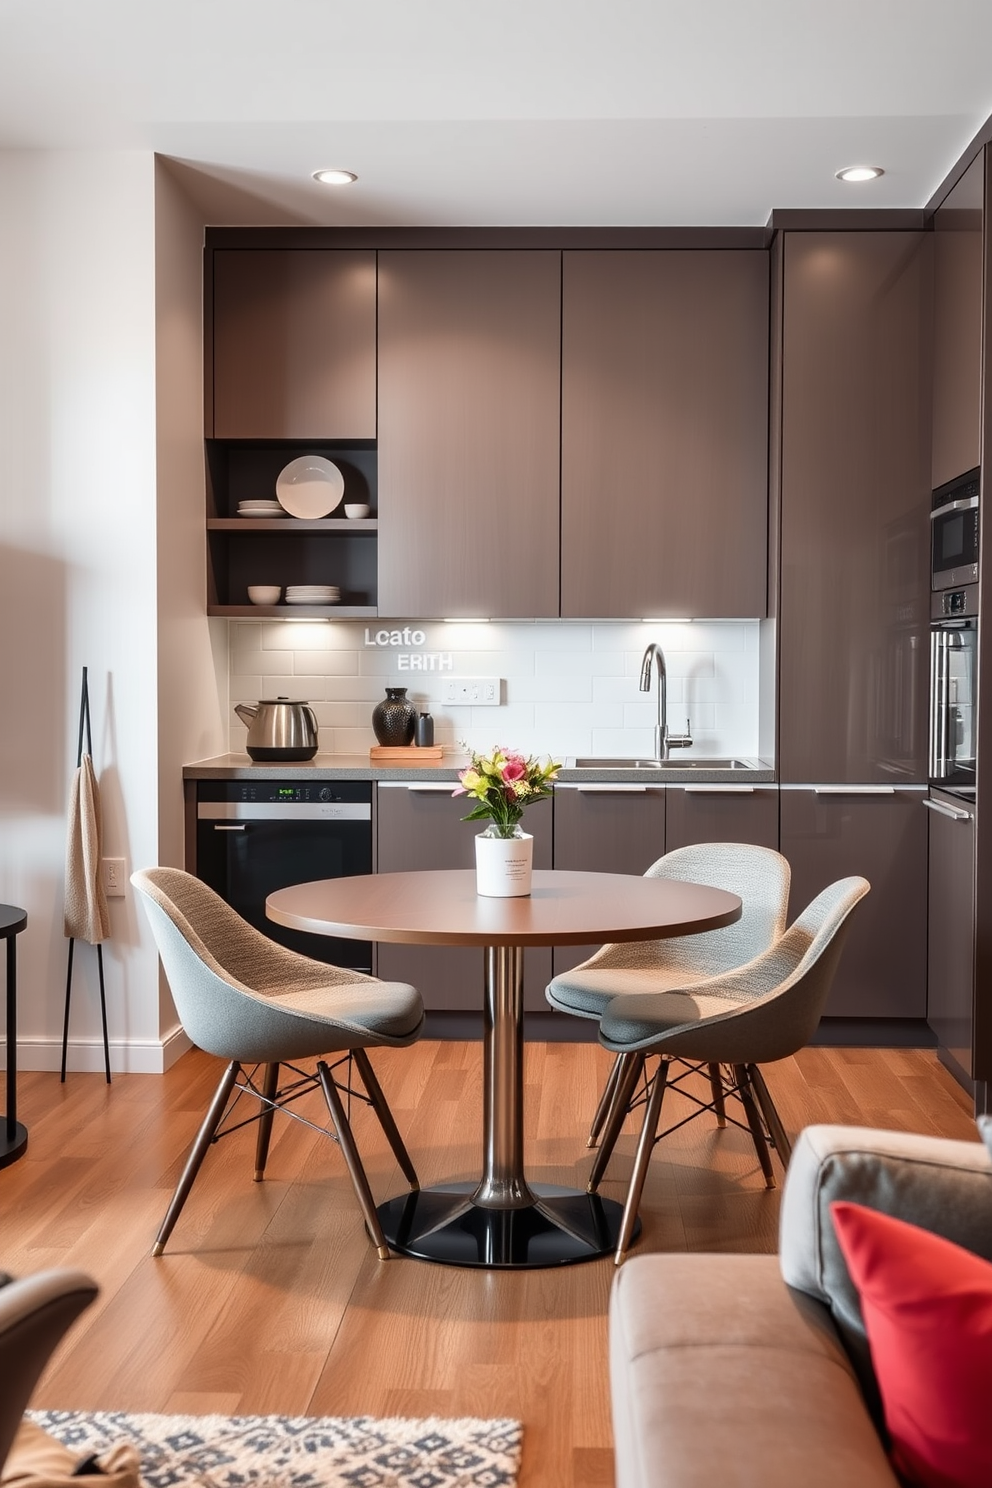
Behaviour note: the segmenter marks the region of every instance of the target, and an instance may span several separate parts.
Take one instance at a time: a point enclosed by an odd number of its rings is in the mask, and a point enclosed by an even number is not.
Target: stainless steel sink
[[[735,757],[696,757],[683,759],[672,757],[666,760],[606,757],[577,757],[574,761],[574,768],[585,769],[629,769],[712,770],[747,770],[752,768],[746,761]]]

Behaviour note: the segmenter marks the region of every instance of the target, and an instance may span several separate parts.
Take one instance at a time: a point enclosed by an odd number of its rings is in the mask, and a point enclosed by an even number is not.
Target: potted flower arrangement
[[[560,767],[560,762],[545,761],[497,746],[487,755],[472,753],[469,765],[459,773],[459,783],[452,795],[466,795],[474,800],[473,808],[462,820],[489,820],[489,827],[476,838],[477,889],[480,894],[497,897],[523,896],[530,893],[533,840],[519,825],[526,807],[552,795],[552,784]]]

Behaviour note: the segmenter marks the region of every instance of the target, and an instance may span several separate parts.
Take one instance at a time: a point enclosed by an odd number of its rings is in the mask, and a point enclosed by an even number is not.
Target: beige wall
[[[166,542],[166,575],[181,571],[197,490],[187,410],[200,399],[189,331],[198,310],[198,258],[189,217],[171,192],[164,195],[162,251],[171,271],[156,291],[156,167],[148,152],[0,152],[0,697],[0,899],[26,907],[30,922],[19,942],[19,1065],[58,1069],[67,947],[62,931],[66,807],[75,760],[80,670],[89,667],[93,718],[93,753],[103,792],[104,854],[125,858],[128,867],[159,861],[161,816],[164,853],[177,856],[177,759],[192,743],[188,726],[174,725],[185,699],[198,711],[213,664],[203,616],[195,636],[186,592],[162,580],[171,596],[158,637],[157,482],[183,520]],[[157,958],[145,919],[129,887],[126,899],[111,901],[112,936],[105,946],[110,1035],[116,1068],[159,1070],[172,1052],[163,1044],[174,1020],[160,1009]],[[71,1068],[96,1069],[103,1065],[94,950],[77,946],[71,1037]],[[173,658],[182,649],[195,681],[178,689]],[[157,358],[156,315],[166,316],[161,357]],[[159,453],[156,417],[165,429]],[[170,805],[160,805],[160,778]]]

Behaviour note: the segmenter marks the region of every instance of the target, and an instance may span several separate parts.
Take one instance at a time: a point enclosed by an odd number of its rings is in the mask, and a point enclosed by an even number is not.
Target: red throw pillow
[[[833,1202],[830,1206],[840,1246],[860,1297],[863,1317],[892,1444],[891,1455],[894,1468],[919,1488],[991,1488],[992,1472],[992,1264],[945,1239],[903,1221],[853,1203]]]

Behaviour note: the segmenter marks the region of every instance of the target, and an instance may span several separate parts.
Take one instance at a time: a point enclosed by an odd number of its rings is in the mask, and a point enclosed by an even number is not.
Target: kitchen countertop
[[[296,781],[346,779],[380,781],[457,781],[457,772],[468,762],[463,755],[455,754],[430,767],[372,766],[367,754],[318,753],[311,761],[253,763],[245,753],[234,752],[186,764],[183,769],[184,780],[242,780],[259,779]],[[765,762],[754,757],[738,756],[746,761],[748,769],[703,769],[698,767],[657,769],[609,767],[585,768],[563,767],[557,775],[561,783],[665,785],[712,784],[759,785],[775,783],[775,770]]]

